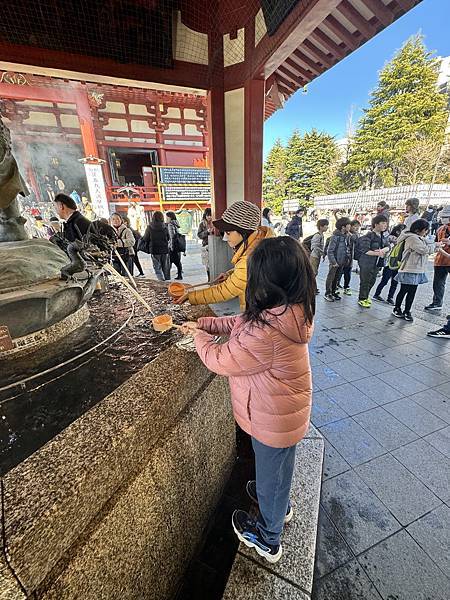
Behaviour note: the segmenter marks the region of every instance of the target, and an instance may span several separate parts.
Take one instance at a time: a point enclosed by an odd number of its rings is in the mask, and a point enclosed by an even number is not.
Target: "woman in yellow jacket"
[[[261,240],[274,236],[273,229],[261,226],[261,210],[255,205],[246,201],[238,201],[225,210],[221,218],[213,223],[218,230],[224,233],[224,239],[235,251],[232,261],[235,268],[221,276],[217,284],[205,289],[190,292],[180,298],[177,303],[181,304],[188,300],[191,305],[211,304],[229,301],[237,297],[239,298],[241,309],[245,310],[245,293],[247,282],[247,258]]]

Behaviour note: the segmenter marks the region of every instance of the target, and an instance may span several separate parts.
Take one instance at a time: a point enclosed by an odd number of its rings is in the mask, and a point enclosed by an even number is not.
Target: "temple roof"
[[[420,1],[416,0],[247,0],[113,0],[103,2],[60,0],[49,3],[44,0],[9,0],[3,5],[0,23],[0,60],[39,66],[163,84],[206,89],[222,85],[225,90],[242,86],[250,78],[264,78],[266,82],[266,117],[270,116],[287,98],[338,62]]]

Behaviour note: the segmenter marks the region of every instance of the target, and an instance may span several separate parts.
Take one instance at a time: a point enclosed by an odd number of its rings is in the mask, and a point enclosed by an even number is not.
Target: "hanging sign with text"
[[[209,203],[211,200],[211,176],[209,168],[181,167],[158,167],[158,184],[163,201],[180,203],[192,201],[197,201]]]
[[[89,164],[87,163],[83,165],[85,168],[92,208],[97,218],[109,218],[109,210],[104,181],[102,169],[101,165],[95,164]]]

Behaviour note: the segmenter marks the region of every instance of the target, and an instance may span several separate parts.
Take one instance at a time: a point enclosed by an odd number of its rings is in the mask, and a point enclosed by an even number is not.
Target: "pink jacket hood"
[[[239,426],[256,439],[269,446],[281,448],[292,446],[302,439],[308,429],[312,396],[312,385],[308,349],[308,344],[314,327],[305,323],[302,307],[297,305],[287,308],[276,308],[265,313],[268,325],[245,323],[242,317],[205,318],[199,320],[199,326],[203,331],[196,336],[195,341],[200,358],[209,369],[218,374],[229,377],[234,415]],[[215,336],[230,336],[226,343],[218,343]]]
[[[289,340],[296,343],[305,344],[310,342],[312,335],[313,327],[306,324],[302,307],[298,305],[286,307],[279,307],[265,311],[264,315],[265,319],[269,322],[270,326],[276,329]]]

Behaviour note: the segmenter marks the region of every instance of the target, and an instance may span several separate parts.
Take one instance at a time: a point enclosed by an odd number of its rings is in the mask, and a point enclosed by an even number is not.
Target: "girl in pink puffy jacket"
[[[270,562],[278,562],[282,553],[280,539],[284,523],[291,520],[293,513],[289,498],[295,459],[296,444],[304,437],[309,425],[312,395],[311,372],[308,351],[308,343],[312,335],[315,306],[315,278],[307,256],[298,242],[288,237],[262,240],[249,258],[246,297],[246,310],[242,316],[217,318],[202,318],[196,323],[185,323],[184,331],[194,336],[197,352],[204,363],[212,372],[229,377],[234,415],[238,425],[252,437],[256,468],[256,481],[248,481],[246,489],[251,499],[259,505],[259,516],[255,523],[245,511],[235,510],[232,517],[233,528],[240,541],[253,548]],[[217,343],[216,336],[227,335],[230,339],[225,343]]]

